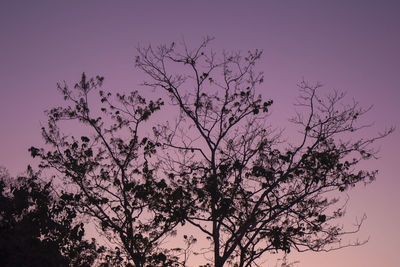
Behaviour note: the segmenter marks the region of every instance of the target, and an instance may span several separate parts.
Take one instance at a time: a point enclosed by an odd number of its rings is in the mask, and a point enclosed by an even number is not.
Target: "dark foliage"
[[[44,184],[40,182],[37,174],[30,171],[26,177],[19,177],[15,180],[9,177],[7,173],[2,171],[0,179],[0,266],[7,266],[75,266],[92,266],[99,254],[103,252],[103,248],[97,248],[94,240],[90,241],[84,240],[84,230],[82,222],[75,222],[77,215],[72,207],[67,206],[62,200],[57,200],[51,193],[51,183]]]

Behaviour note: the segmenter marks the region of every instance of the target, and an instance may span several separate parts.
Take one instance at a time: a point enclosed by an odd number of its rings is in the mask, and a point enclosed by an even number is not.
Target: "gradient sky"
[[[400,87],[400,1],[339,1],[145,1],[102,1],[98,0],[74,1],[22,1],[0,0],[0,165],[7,167],[13,176],[23,171],[27,164],[33,164],[27,151],[28,147],[42,144],[39,126],[47,121],[42,111],[63,102],[56,90],[56,83],[65,80],[71,83],[76,82],[84,70],[89,75],[105,75],[105,88],[124,89],[144,89],[139,85],[145,77],[134,66],[137,45],[179,42],[184,37],[188,44],[197,45],[204,35],[217,37],[212,46],[217,49],[237,50],[262,49],[264,54],[259,67],[265,74],[265,82],[260,90],[264,96],[274,100],[273,112],[280,118],[290,114],[297,91],[296,84],[302,79],[322,82],[327,93],[333,88],[345,91],[364,105],[374,105],[373,110],[368,114],[367,119],[376,123],[364,133],[369,136],[389,126],[400,126]],[[392,267],[399,266],[400,236],[400,189],[399,170],[400,128],[380,144],[380,159],[370,162],[368,167],[380,169],[380,174],[376,182],[366,187],[361,186],[350,192],[351,198],[346,222],[350,225],[357,218],[367,213],[368,219],[357,237],[361,239],[371,238],[365,246],[326,253],[293,254],[289,259],[301,261],[296,267]],[[275,262],[271,260],[265,266],[274,266]]]

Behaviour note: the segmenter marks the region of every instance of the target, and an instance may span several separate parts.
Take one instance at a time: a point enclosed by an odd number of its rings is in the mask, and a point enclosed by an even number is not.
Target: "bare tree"
[[[321,85],[312,85],[305,82],[300,83],[299,112],[291,121],[299,128],[299,142],[283,142],[282,133],[269,126],[269,110],[273,100],[264,101],[256,92],[256,88],[263,83],[263,74],[255,71],[255,65],[262,55],[261,51],[251,51],[244,55],[238,52],[223,52],[218,54],[208,49],[211,38],[205,38],[198,48],[192,50],[185,45],[179,49],[175,43],[154,48],[150,46],[139,48],[135,64],[150,77],[145,85],[164,91],[180,113],[174,124],[165,124],[154,128],[155,137],[165,150],[157,156],[164,172],[169,177],[168,184],[182,192],[182,202],[186,209],[184,220],[194,226],[211,241],[210,252],[213,256],[213,266],[257,266],[257,262],[266,252],[279,251],[289,252],[293,249],[300,251],[323,251],[356,245],[361,242],[341,243],[343,235],[357,232],[363,221],[362,219],[354,230],[346,231],[334,221],[343,216],[345,206],[340,200],[338,192],[346,191],[358,183],[367,183],[375,178],[377,171],[358,170],[359,162],[375,157],[376,153],[371,144],[391,133],[392,128],[374,137],[359,138],[360,130],[366,126],[358,124],[359,118],[369,110],[359,106],[357,102],[346,104],[343,94],[335,92],[327,97],[321,97],[318,92]]]

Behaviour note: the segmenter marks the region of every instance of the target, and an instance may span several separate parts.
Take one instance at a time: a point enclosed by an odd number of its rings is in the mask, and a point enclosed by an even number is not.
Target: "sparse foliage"
[[[366,125],[359,125],[359,119],[370,109],[364,109],[355,102],[347,104],[343,94],[336,92],[325,97],[320,94],[320,86],[301,81],[297,115],[290,120],[299,129],[299,134],[285,143],[284,132],[271,126],[270,111],[273,101],[264,99],[257,91],[264,81],[263,74],[256,71],[256,64],[262,55],[262,51],[250,51],[246,54],[225,51],[219,54],[208,49],[211,38],[206,38],[197,49],[192,50],[185,45],[181,49],[175,44],[139,48],[135,65],[149,76],[145,85],[162,91],[169,99],[170,107],[177,111],[175,120],[152,126],[153,135],[143,136],[139,128],[164,104],[162,100],[148,101],[134,92],[129,95],[116,94],[116,101],[109,93],[99,90],[101,113],[97,114],[89,103],[89,92],[101,86],[103,78],[89,79],[83,74],[81,81],[71,91],[67,85],[58,85],[68,105],[49,110],[48,126],[41,131],[49,149],[30,148],[31,154],[41,159],[41,167],[58,170],[64,186],[60,196],[81,213],[94,219],[101,233],[118,246],[121,259],[137,267],[152,266],[186,266],[190,253],[203,253],[212,260],[202,266],[257,266],[264,255],[278,251],[324,251],[362,244],[358,241],[343,244],[342,236],[357,232],[363,220],[353,230],[347,231],[335,221],[344,215],[345,207],[339,194],[360,183],[367,183],[375,179],[377,172],[359,169],[359,163],[375,157],[376,153],[371,144],[391,133],[393,128],[371,138],[361,138],[359,134]],[[185,248],[166,249],[162,242],[166,239],[174,239],[177,225],[186,223],[199,230],[192,237],[184,236]],[[82,127],[86,135],[67,135],[61,123],[72,121]],[[210,249],[204,253],[193,249],[198,235],[210,241]]]
[[[166,150],[165,156],[159,158],[171,178],[168,183],[183,189],[188,208],[185,219],[210,239],[213,256],[213,266],[219,267],[228,264],[234,266],[255,266],[258,259],[267,252],[280,251],[289,252],[293,249],[318,251],[334,249],[349,245],[358,245],[359,242],[343,245],[340,238],[347,233],[342,227],[335,224],[335,220],[344,215],[344,206],[336,206],[340,202],[335,193],[344,191],[361,182],[369,182],[375,178],[377,171],[357,170],[358,164],[375,156],[375,152],[369,145],[391,133],[391,129],[375,137],[363,139],[357,136],[364,126],[357,125],[358,119],[368,111],[358,106],[356,102],[346,105],[342,94],[335,93],[324,98],[319,95],[320,85],[311,85],[305,82],[300,83],[299,107],[303,108],[292,121],[297,125],[300,132],[300,143],[282,144],[281,132],[274,131],[268,124],[268,115],[272,100],[264,101],[256,92],[256,88],[263,83],[263,74],[255,71],[255,65],[262,53],[258,50],[245,54],[223,52],[221,56],[207,49],[211,39],[207,37],[197,49],[191,50],[185,46],[180,51],[176,45],[140,48],[135,64],[149,76],[146,85],[164,91],[180,111],[180,115],[175,126],[163,125],[155,129],[155,135]],[[361,221],[353,232],[358,231]]]
[[[66,189],[61,192],[61,198],[67,201],[81,213],[94,219],[101,233],[123,250],[122,256],[137,267],[150,266],[172,266],[173,259],[167,258],[166,251],[161,249],[159,245],[181,219],[179,209],[174,204],[180,192],[171,192],[164,180],[153,179],[153,170],[147,161],[156,151],[157,144],[147,137],[140,138],[138,132],[141,125],[151,114],[160,109],[163,104],[161,100],[148,102],[134,91],[129,96],[117,94],[115,104],[110,93],[100,90],[101,114],[96,114],[89,104],[89,93],[101,85],[104,78],[87,79],[84,73],[81,80],[71,91],[66,84],[57,86],[69,105],[50,109],[49,114],[48,126],[42,128],[43,137],[52,150],[47,151],[33,147],[29,150],[33,157],[41,157],[41,168],[54,168],[62,175],[61,179]],[[72,121],[81,126],[86,134],[79,137],[69,136],[60,130],[61,122]]]

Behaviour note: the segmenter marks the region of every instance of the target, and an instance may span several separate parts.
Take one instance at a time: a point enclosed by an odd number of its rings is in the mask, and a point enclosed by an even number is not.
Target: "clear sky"
[[[339,0],[331,1],[106,1],[97,0],[76,1],[21,1],[1,0],[0,7],[0,164],[7,167],[14,176],[24,170],[27,164],[32,163],[27,150],[29,146],[41,144],[40,125],[46,122],[43,110],[62,102],[56,90],[56,83],[65,80],[71,83],[76,82],[84,70],[90,75],[102,75],[106,77],[105,87],[125,90],[138,89],[145,76],[133,67],[137,44],[154,44],[178,42],[184,37],[188,44],[197,45],[204,35],[217,37],[212,46],[217,49],[237,50],[261,49],[265,52],[258,69],[265,71],[265,82],[260,89],[263,95],[274,100],[273,112],[281,116],[290,114],[297,91],[296,84],[303,79],[322,82],[327,92],[333,88],[343,90],[366,106],[374,106],[367,119],[376,123],[364,133],[370,135],[389,126],[400,126],[399,112],[400,90],[400,1]],[[297,267],[381,267],[399,267],[400,235],[400,183],[399,170],[400,128],[380,144],[380,159],[370,162],[368,167],[381,169],[377,181],[367,187],[362,186],[351,192],[347,223],[351,225],[352,221],[366,213],[368,218],[361,232],[355,237],[371,239],[362,247],[346,249],[330,253],[292,255],[291,259],[300,261]],[[274,261],[269,261],[265,266],[274,266]]]

